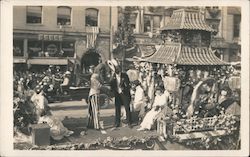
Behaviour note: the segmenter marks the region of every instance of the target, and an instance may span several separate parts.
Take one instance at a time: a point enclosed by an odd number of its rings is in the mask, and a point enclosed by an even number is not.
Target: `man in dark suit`
[[[127,122],[129,127],[132,128],[131,123],[130,100],[131,102],[130,87],[130,82],[127,74],[122,72],[121,73],[121,69],[118,63],[115,59],[110,60],[108,63],[110,67],[113,72],[110,83],[112,91],[114,92],[115,98],[115,128],[120,127],[121,115],[121,106],[122,104],[125,108],[126,112],[126,116]]]

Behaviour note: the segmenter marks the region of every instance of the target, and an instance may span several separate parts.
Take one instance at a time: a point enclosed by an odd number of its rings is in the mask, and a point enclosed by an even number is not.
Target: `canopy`
[[[229,64],[219,59],[210,48],[204,47],[196,47],[182,46],[181,44],[173,43],[171,44],[162,45],[158,51],[157,51],[152,55],[143,59],[143,61],[145,61],[155,63],[169,64],[188,65],[229,65]]]
[[[175,10],[169,21],[166,25],[166,26],[160,29],[161,30],[179,30],[183,29],[192,30],[201,30],[211,32],[215,32],[215,30],[208,26],[205,21],[203,16],[200,12],[199,10],[185,9],[178,9],[180,10]]]

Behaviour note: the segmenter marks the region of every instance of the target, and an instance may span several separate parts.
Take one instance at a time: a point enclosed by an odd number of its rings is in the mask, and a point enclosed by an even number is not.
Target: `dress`
[[[165,93],[161,95],[156,95],[155,98],[154,103],[151,110],[146,114],[141,124],[140,125],[141,130],[147,129],[150,130],[154,123],[154,122],[156,115],[162,110],[159,108],[158,110],[155,108],[159,107],[163,107],[163,106],[167,105],[167,103],[168,95]]]
[[[47,110],[48,103],[47,99],[43,96],[42,92],[38,94],[35,93],[32,97],[31,100],[34,104],[35,105],[38,122],[39,123],[47,123],[50,127],[50,136],[55,140],[60,140],[65,136],[69,136],[74,133],[72,132],[74,131],[70,131],[65,127],[64,126],[61,121],[53,117],[48,109]]]

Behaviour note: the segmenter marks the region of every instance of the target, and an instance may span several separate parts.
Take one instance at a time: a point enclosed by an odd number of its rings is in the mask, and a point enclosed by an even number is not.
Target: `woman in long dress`
[[[67,137],[73,134],[74,132],[67,129],[60,120],[53,116],[50,111],[48,107],[48,102],[43,93],[42,87],[36,87],[34,95],[31,98],[31,100],[35,106],[38,123],[47,123],[50,127],[50,136],[55,140],[60,140],[64,138],[65,136]]]
[[[169,94],[168,92],[163,92],[163,89],[159,87],[157,87],[155,93],[156,96],[155,97],[154,102],[152,106],[152,109],[147,113],[142,122],[140,125],[140,128],[136,129],[139,131],[144,130],[150,130],[152,127],[154,123],[156,115],[162,110],[160,109],[167,105],[167,102]]]

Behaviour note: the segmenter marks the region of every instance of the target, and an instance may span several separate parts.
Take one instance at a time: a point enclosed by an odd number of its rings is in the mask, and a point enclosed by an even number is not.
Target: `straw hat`
[[[72,73],[70,71],[66,71],[65,73],[66,75],[70,75]]]
[[[108,59],[107,63],[111,70],[115,72],[115,69],[120,66],[119,65],[119,64],[117,60],[113,59],[109,60]]]

